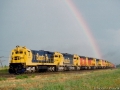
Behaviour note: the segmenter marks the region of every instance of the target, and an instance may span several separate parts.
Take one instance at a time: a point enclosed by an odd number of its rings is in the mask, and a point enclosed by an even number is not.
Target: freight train
[[[98,69],[102,68],[100,69],[107,68],[113,68],[116,66],[110,62],[106,60],[98,59],[90,57],[82,56],[76,54],[72,54],[66,53],[55,52],[40,50],[31,50],[25,47],[20,46],[16,46],[11,52],[9,66],[9,71],[10,75],[12,73],[17,74],[26,73],[47,71],[66,71],[73,70],[90,69]]]

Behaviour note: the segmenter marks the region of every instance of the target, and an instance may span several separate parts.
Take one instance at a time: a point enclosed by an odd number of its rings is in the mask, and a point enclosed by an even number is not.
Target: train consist
[[[92,58],[93,57],[80,56],[76,54],[71,54],[65,53],[55,52],[40,50],[31,50],[25,47],[17,46],[16,45],[16,49],[15,47],[11,52],[11,56],[9,66],[9,73],[14,73],[19,74],[29,72],[33,72],[50,71],[66,71],[73,70],[90,69],[99,69],[110,68],[114,68],[115,66],[115,65],[108,61],[100,59]]]

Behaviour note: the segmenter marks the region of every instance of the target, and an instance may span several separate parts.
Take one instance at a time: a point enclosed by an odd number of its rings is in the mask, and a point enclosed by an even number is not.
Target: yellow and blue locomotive
[[[9,66],[9,73],[15,73],[19,74],[21,73],[28,72],[45,71],[56,71],[73,70],[80,70],[80,59],[79,61],[80,57],[78,55],[74,54],[73,55],[71,54],[57,52],[53,52],[41,50],[32,50],[25,48],[27,47],[16,46],[16,48],[14,48],[11,52],[11,56]]]
[[[38,72],[45,71],[61,71],[76,70],[80,70],[80,68],[83,69],[94,69],[99,68],[97,69],[102,68],[100,69],[107,68],[112,68],[116,66],[110,62],[109,62],[105,60],[93,58],[88,57],[84,56],[80,56],[76,54],[71,54],[65,53],[55,52],[40,50],[31,50],[25,47],[17,46],[16,45],[16,49],[15,47],[11,52],[11,56],[9,66],[9,73],[14,73],[18,74],[28,72],[36,72],[40,71]]]

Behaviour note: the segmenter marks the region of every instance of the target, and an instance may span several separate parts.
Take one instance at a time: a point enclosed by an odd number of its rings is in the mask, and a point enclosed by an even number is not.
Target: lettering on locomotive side
[[[36,60],[48,60],[48,58],[47,53],[45,56],[41,55],[40,56],[37,52],[36,56]]]
[[[64,59],[64,63],[70,63],[70,60],[68,59]]]

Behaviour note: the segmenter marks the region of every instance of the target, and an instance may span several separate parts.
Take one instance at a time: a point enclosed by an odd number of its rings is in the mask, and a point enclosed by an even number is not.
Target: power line
[[[11,58],[9,57],[2,57],[5,58]]]
[[[4,50],[0,50],[0,52],[9,52],[11,51]]]
[[[3,62],[7,60],[2,60],[0,59],[0,63],[2,67],[3,67],[2,61]],[[0,56],[0,58],[2,58],[5,56]]]
[[[11,57],[5,56],[0,56],[0,58],[9,58]]]

